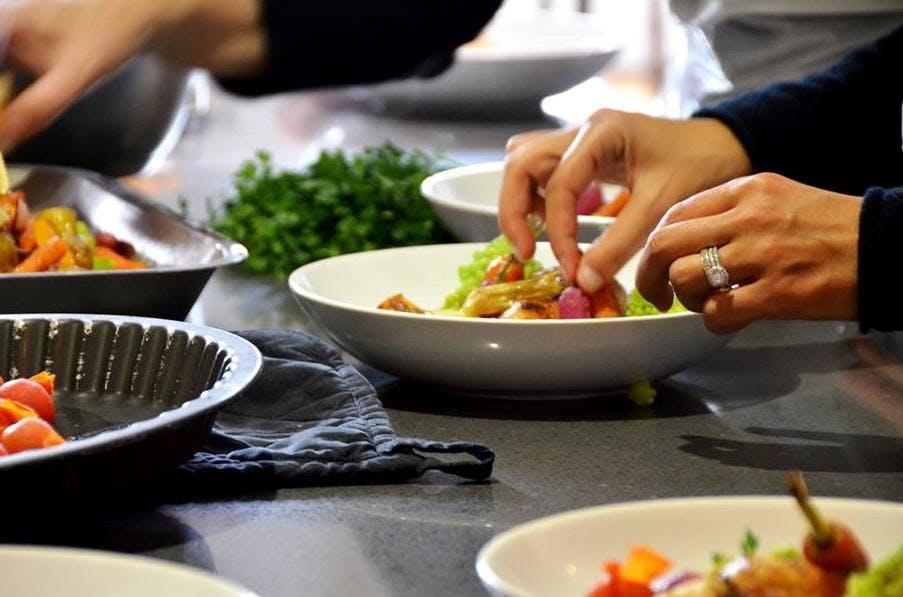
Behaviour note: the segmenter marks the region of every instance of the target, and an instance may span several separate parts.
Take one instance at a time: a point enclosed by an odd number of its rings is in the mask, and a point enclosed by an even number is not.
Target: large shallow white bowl
[[[255,597],[255,594],[232,582],[201,570],[156,559],[98,551],[62,548],[6,545],[0,547],[0,577],[2,584],[1,594],[18,597],[47,597],[52,596],[87,597]]]
[[[706,331],[701,316],[693,313],[611,319],[524,321],[420,315],[379,310],[375,305],[399,291],[424,308],[440,308],[445,296],[458,286],[457,267],[471,261],[472,255],[483,244],[469,243],[389,249],[334,257],[302,266],[289,277],[289,287],[304,309],[339,346],[366,363],[398,376],[468,392],[547,397],[560,394],[594,394],[623,387],[638,380],[662,378],[694,363],[726,341]],[[632,288],[636,265],[632,263],[617,275],[626,288]],[[539,243],[536,257],[545,264],[555,263],[548,244]]]
[[[454,168],[437,173],[426,178],[421,185],[421,193],[450,232],[460,241],[489,241],[499,235],[497,204],[502,184],[504,162],[492,162]],[[615,219],[610,217],[590,216],[578,216],[578,240],[589,244]],[[605,188],[606,196],[614,191],[610,188]]]
[[[538,114],[540,98],[565,89],[602,70],[617,52],[619,43],[614,38],[609,18],[581,13],[539,10],[502,10],[486,28],[482,37],[475,43],[463,46],[456,52],[455,63],[441,75],[430,79],[411,79],[372,86],[369,91],[384,102],[389,110],[406,109],[448,115],[512,116],[531,110]]]
[[[598,578],[602,563],[610,559],[623,560],[632,545],[649,545],[673,561],[676,567],[704,571],[710,566],[712,553],[735,554],[746,529],[753,530],[763,550],[799,545],[807,529],[804,519],[790,497],[733,496],[655,500],[583,509],[548,517],[518,526],[495,537],[478,554],[476,567],[480,580],[491,594],[501,596],[534,597],[584,597]],[[851,527],[875,563],[889,555],[903,542],[903,503],[831,498],[819,498],[816,503],[826,515]]]

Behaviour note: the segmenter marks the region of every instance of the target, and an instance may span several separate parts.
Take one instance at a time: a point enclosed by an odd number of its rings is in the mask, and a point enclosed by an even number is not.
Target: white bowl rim
[[[497,216],[497,207],[470,203],[443,196],[435,191],[436,186],[441,183],[458,177],[476,175],[501,171],[504,167],[505,161],[495,161],[454,167],[433,174],[424,179],[420,187],[420,192],[429,202],[446,207],[489,216]],[[578,215],[578,222],[587,224],[610,225],[616,218],[608,216],[600,216]]]
[[[117,566],[126,566],[144,571],[156,571],[172,576],[178,576],[205,582],[208,586],[229,591],[237,597],[256,597],[255,593],[230,578],[221,575],[215,572],[192,566],[184,563],[171,561],[140,554],[123,553],[89,548],[41,545],[0,544],[0,556],[14,556],[34,558],[52,558],[74,562],[98,562],[102,564],[108,562]]]
[[[638,500],[584,507],[538,518],[513,526],[495,536],[482,546],[476,557],[475,566],[478,577],[488,586],[505,594],[512,595],[524,595],[523,587],[517,586],[499,577],[493,570],[489,560],[512,542],[545,526],[558,524],[581,518],[589,514],[602,511],[616,516],[619,511],[656,510],[662,508],[686,506],[705,507],[724,505],[724,502],[732,502],[739,507],[747,503],[751,505],[768,505],[772,507],[793,502],[792,496],[766,495],[726,495],[724,496],[701,496]],[[865,506],[903,511],[903,503],[894,502],[889,500],[873,500],[857,498],[825,497],[817,497],[818,503],[838,507],[847,507]]]
[[[452,322],[456,325],[516,325],[577,326],[628,325],[632,322],[648,321],[652,320],[659,321],[681,318],[702,318],[701,314],[690,311],[626,317],[577,319],[553,319],[527,320],[469,317],[434,314],[427,315],[379,309],[375,306],[364,307],[322,296],[308,290],[301,285],[300,278],[309,272],[342,260],[352,260],[366,254],[400,252],[437,247],[469,247],[474,250],[486,245],[483,241],[469,243],[453,243],[399,247],[334,256],[309,263],[298,268],[291,273],[288,279],[288,284],[291,291],[303,299],[335,308],[361,313],[406,319],[422,320],[425,316],[430,321]],[[405,289],[398,289],[402,294]]]
[[[586,28],[582,33],[587,34],[588,43],[568,46],[555,45],[546,47],[538,47],[534,45],[519,46],[491,45],[470,46],[465,44],[457,49],[455,57],[458,62],[502,62],[514,60],[556,60],[564,58],[583,58],[617,52],[624,46],[623,42],[611,35],[611,29],[600,15],[574,11],[564,12],[539,8],[525,13],[506,10],[502,7],[486,30],[491,37],[493,26],[518,25],[535,25],[541,27],[549,19],[566,20],[568,24]]]

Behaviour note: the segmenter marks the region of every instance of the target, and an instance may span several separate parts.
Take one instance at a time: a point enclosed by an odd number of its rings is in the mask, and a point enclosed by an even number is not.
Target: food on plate
[[[628,189],[621,189],[610,200],[606,198],[605,194],[601,186],[596,183],[592,183],[578,198],[576,202],[576,211],[577,215],[616,217],[622,210],[629,200],[630,195]]]
[[[75,211],[67,207],[49,207],[32,214],[29,210],[23,193],[15,191],[0,194],[0,273],[30,273],[34,272],[125,269],[138,269],[147,267],[145,263],[135,258],[133,247],[108,233],[93,234],[85,222],[79,219]]]
[[[20,378],[4,381],[0,377],[0,456],[28,450],[50,447],[64,443],[64,439],[51,425],[55,416],[55,407],[53,397],[55,375],[47,371],[43,371],[29,378]]]
[[[243,266],[251,272],[284,277],[307,262],[342,254],[388,247],[419,245],[448,241],[450,237],[427,202],[421,196],[419,188],[424,178],[443,168],[440,158],[418,151],[404,151],[390,144],[368,148],[352,156],[339,151],[323,152],[315,163],[303,171],[276,170],[268,153],[259,152],[254,160],[245,163],[234,177],[234,194],[220,210],[211,210],[211,227],[248,247],[249,255]]]
[[[718,553],[713,558],[713,567],[705,573],[675,569],[667,558],[648,546],[633,547],[624,562],[609,561],[604,564],[602,578],[589,593],[590,597],[647,597],[656,596],[679,597],[841,597],[848,595],[859,597],[892,597],[903,593],[903,544],[885,561],[869,569],[867,556],[852,531],[838,522],[824,520],[811,502],[801,475],[796,472],[790,474],[790,488],[812,529],[803,539],[801,551],[786,548],[767,554],[760,554],[757,537],[748,531],[740,546],[740,554],[730,559]]]
[[[411,313],[522,320],[611,318],[627,316],[659,314],[658,310],[633,290],[629,296],[615,279],[592,296],[587,296],[578,287],[567,284],[557,267],[544,269],[540,263],[532,259],[522,263],[513,256],[510,242],[501,235],[474,253],[472,261],[458,268],[460,286],[447,296],[441,308],[432,312],[416,304],[402,294],[393,295],[378,305],[380,309]],[[655,392],[649,386],[637,387],[637,403],[650,404]],[[676,300],[669,313],[686,309]]]

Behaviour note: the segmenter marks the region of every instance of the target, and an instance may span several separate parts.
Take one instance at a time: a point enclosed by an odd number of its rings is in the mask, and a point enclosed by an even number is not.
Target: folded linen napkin
[[[397,482],[418,477],[428,471],[435,470],[474,480],[484,480],[490,476],[495,454],[486,446],[465,442],[442,442],[400,437],[395,434],[373,386],[329,345],[309,334],[277,330],[263,330],[238,333],[260,348],[264,358],[263,369],[257,380],[221,410],[201,451],[179,469],[179,475],[208,483],[226,484],[238,489],[266,486],[326,485],[345,483]],[[429,454],[467,454],[470,458],[447,461],[436,458]]]

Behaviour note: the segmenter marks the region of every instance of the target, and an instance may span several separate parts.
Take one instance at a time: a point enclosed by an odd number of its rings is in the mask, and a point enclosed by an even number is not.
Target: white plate
[[[746,530],[750,529],[757,537],[763,550],[800,546],[807,525],[791,497],[736,496],[656,500],[582,509],[541,519],[518,526],[495,537],[478,554],[476,568],[481,581],[491,594],[500,596],[585,597],[599,576],[602,562],[610,559],[623,560],[632,545],[648,545],[672,560],[677,568],[707,570],[713,553],[735,554]],[[875,563],[890,554],[903,542],[903,503],[817,497],[816,503],[825,515],[852,528]]]
[[[601,16],[572,12],[533,10],[528,11],[502,10],[487,27],[477,43],[463,46],[457,51],[454,64],[439,76],[429,79],[411,79],[372,86],[368,89],[391,109],[428,109],[451,113],[472,112],[475,108],[484,113],[496,112],[505,115],[528,106],[536,113],[542,97],[565,89],[602,70],[615,55],[619,44],[613,37],[610,20]]]
[[[625,386],[640,379],[662,378],[694,363],[728,340],[706,331],[701,316],[693,313],[609,319],[525,321],[417,315],[376,309],[378,303],[399,291],[423,308],[436,309],[458,285],[457,268],[471,261],[473,253],[483,244],[469,243],[400,248],[344,255],[308,264],[291,273],[289,287],[303,308],[338,345],[366,363],[401,377],[476,393],[503,393],[507,396],[555,394],[595,394]],[[633,287],[635,261],[618,273],[618,279],[628,289]],[[555,263],[548,243],[538,243],[537,258],[546,265]]]
[[[0,546],[0,594],[20,597],[48,597],[52,596],[87,597],[256,597],[253,593],[232,582],[197,569],[156,559],[98,551],[49,547],[15,546]]]
[[[463,241],[489,241],[499,235],[497,204],[501,188],[504,162],[492,162],[454,168],[427,177],[421,185],[421,192],[443,223],[456,238]],[[589,244],[615,219],[610,217],[590,216],[578,216],[578,240]],[[617,193],[617,187],[606,185],[602,188],[607,198]]]

